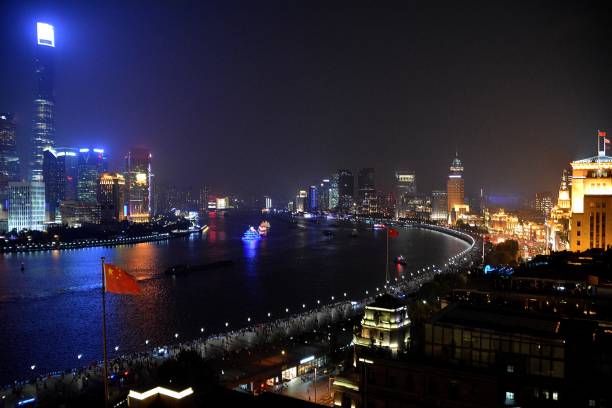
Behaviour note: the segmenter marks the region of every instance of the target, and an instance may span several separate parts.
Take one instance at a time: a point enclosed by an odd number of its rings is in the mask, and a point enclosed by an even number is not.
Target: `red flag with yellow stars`
[[[399,235],[399,231],[393,228],[389,228],[388,231],[389,237],[392,238],[397,238]]]
[[[137,283],[134,277],[115,265],[104,263],[105,291],[118,294],[137,294],[141,292],[141,288]]]

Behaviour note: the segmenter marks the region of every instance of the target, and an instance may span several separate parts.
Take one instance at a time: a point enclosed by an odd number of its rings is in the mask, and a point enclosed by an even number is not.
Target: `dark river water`
[[[358,238],[351,238],[350,229],[338,229],[332,237],[323,234],[324,226],[306,222],[296,226],[275,218],[270,218],[271,228],[268,238],[246,243],[240,238],[249,224],[259,225],[260,215],[233,215],[202,220],[211,228],[204,234],[158,242],[122,246],[0,255],[0,384],[42,373],[85,365],[102,357],[101,322],[101,275],[100,260],[102,256],[136,276],[143,290],[139,296],[107,295],[107,321],[110,357],[173,342],[177,332],[179,341],[200,337],[202,327],[205,335],[224,330],[227,321],[230,329],[268,320],[267,312],[272,318],[286,316],[285,307],[292,313],[316,306],[318,299],[322,304],[331,302],[331,297],[352,299],[363,298],[366,290],[373,291],[385,282],[385,231],[360,230]],[[463,241],[437,232],[417,229],[400,229],[400,236],[390,241],[391,257],[401,254],[406,258],[408,272],[426,265],[439,264],[468,246]],[[172,264],[200,264],[227,259],[235,261],[232,266],[168,278],[163,271]],[[394,273],[402,273],[392,264]],[[26,270],[19,270],[23,261]]]

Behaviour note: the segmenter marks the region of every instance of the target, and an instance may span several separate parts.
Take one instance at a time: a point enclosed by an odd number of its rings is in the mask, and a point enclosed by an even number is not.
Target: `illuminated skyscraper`
[[[375,172],[374,168],[363,168],[359,170],[358,179],[358,198],[360,201],[364,201],[376,195],[375,187]]]
[[[375,186],[375,172],[374,168],[363,168],[359,170],[357,179],[358,185],[358,192],[357,192],[359,211],[362,213],[369,213],[377,211],[377,198]]]
[[[45,210],[45,187],[43,182],[10,182],[8,186],[9,205],[8,218],[8,230],[11,231],[14,229],[18,232],[25,229],[30,230],[36,230],[40,231],[44,230]]]
[[[339,174],[337,173],[332,176],[332,179],[330,180],[329,195],[329,209],[334,210],[338,208],[339,204]]]
[[[431,214],[431,221],[446,222],[448,218],[447,191],[432,191],[431,202],[432,209]]]
[[[151,161],[152,156],[149,150],[144,148],[131,148],[126,156],[126,170],[125,175],[127,190],[127,208],[128,220],[136,222],[146,222],[150,220],[151,215],[151,201],[152,193],[151,189],[153,174],[152,172]]]
[[[99,181],[97,195],[97,200],[100,206],[100,217],[102,222],[115,222],[124,220],[126,217],[124,205],[125,205],[125,179],[123,175],[116,173],[102,173],[99,178]]]
[[[318,204],[318,195],[317,186],[310,186],[308,192],[308,210],[311,211],[316,211],[319,209]]]
[[[457,218],[460,214],[469,212],[469,207],[465,204],[463,172],[464,168],[457,154],[456,155],[451,164],[447,184],[447,209],[450,223],[454,224]]]
[[[592,248],[608,248],[612,242],[612,157],[606,155],[606,132],[599,131],[598,140],[599,147],[597,156],[571,162],[572,171],[571,198],[570,245],[571,251],[581,251]]]
[[[320,184],[318,190],[318,208],[322,211],[326,211],[332,208],[330,201],[331,191],[331,183],[329,179],[324,179]]]
[[[354,196],[354,178],[353,173],[349,170],[344,170],[340,169],[342,170],[338,170],[338,188],[339,198],[338,206],[340,210],[344,212],[348,212],[351,208],[353,202]]]
[[[0,113],[0,195],[3,202],[6,198],[8,182],[15,181],[19,181],[19,159],[16,148],[16,126],[14,120],[13,115],[8,113]],[[4,202],[0,203],[4,206]]]
[[[58,209],[62,201],[75,201],[77,197],[78,167],[78,149],[74,148],[46,148],[43,154],[43,177],[45,181],[45,198],[49,220],[53,222],[60,221]]]
[[[210,186],[205,185],[200,188],[199,195],[199,209],[202,213],[203,212],[207,211],[208,207],[208,203],[210,194]]]
[[[78,156],[78,170],[77,197],[78,201],[92,203],[97,201],[97,194],[100,174],[107,170],[107,160],[103,149],[97,148],[80,148]]]
[[[51,24],[37,22],[37,41],[35,62],[36,82],[37,80],[36,93],[33,105],[34,105],[32,142],[32,151],[30,163],[30,178],[34,181],[42,181],[43,177],[43,153],[45,149],[54,145],[55,131],[54,115],[55,107],[54,72],[54,65],[53,56],[55,43],[54,38],[54,28]]]
[[[553,207],[553,197],[551,192],[540,192],[536,193],[535,200],[535,206],[536,210],[546,217],[548,216],[550,212]]]
[[[294,208],[295,212],[302,213],[305,211],[307,196],[307,192],[304,190],[300,190],[296,196],[295,202],[295,206]]]
[[[396,209],[396,218],[402,218],[406,217],[406,213],[408,210],[408,203],[416,194],[416,176],[414,171],[396,171],[395,176],[395,187]]]

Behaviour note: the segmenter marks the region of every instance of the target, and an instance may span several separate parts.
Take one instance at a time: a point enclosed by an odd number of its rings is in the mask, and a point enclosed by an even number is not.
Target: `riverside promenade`
[[[265,324],[260,324],[196,339],[191,341],[156,347],[147,352],[131,353],[109,361],[109,371],[111,387],[111,401],[125,398],[126,391],[123,387],[124,380],[128,377],[144,380],[157,367],[166,360],[175,358],[181,351],[196,351],[206,360],[224,359],[231,355],[263,345],[269,345],[347,320],[361,314],[364,306],[370,299],[359,301],[344,301],[326,305],[320,308],[281,319]],[[43,403],[47,400],[53,400],[55,393],[67,397],[74,396],[102,383],[103,377],[103,363],[99,362],[89,366],[36,377],[28,381],[18,381],[0,390],[0,407],[6,408],[18,407],[37,402]],[[224,378],[221,372],[220,381],[232,381],[236,378]]]

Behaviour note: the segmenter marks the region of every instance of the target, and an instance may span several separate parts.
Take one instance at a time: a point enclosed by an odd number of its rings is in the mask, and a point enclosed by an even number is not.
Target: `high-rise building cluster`
[[[88,223],[115,222],[126,220],[137,222],[149,221],[152,215],[153,175],[151,163],[152,154],[147,148],[130,148],[125,157],[125,168],[118,172],[109,172],[105,150],[97,147],[56,147],[54,64],[55,32],[51,24],[38,22],[37,29],[35,61],[36,91],[33,104],[31,151],[27,179],[21,179],[19,158],[16,149],[16,133],[17,125],[13,114],[0,112],[0,231],[44,230],[48,225],[61,224],[72,226]]]
[[[357,178],[350,169],[340,169],[328,178],[324,178],[316,184],[311,186],[307,189],[298,189],[294,200],[289,202],[288,209],[295,212],[332,212],[342,214],[387,215],[387,201],[376,188],[375,168],[363,168],[358,171]]]
[[[451,163],[446,190],[434,190],[429,194],[417,191],[417,174],[412,170],[399,170],[394,173],[394,189],[386,194],[376,189],[376,173],[374,168],[360,168],[356,177],[351,169],[340,169],[329,178],[322,179],[318,185],[312,185],[306,189],[298,189],[294,199],[288,203],[289,211],[296,212],[351,214],[355,216],[390,217],[440,223],[453,225],[459,220],[469,223],[473,223],[475,215],[470,214],[470,206],[466,201],[463,174],[463,165],[457,154]]]

